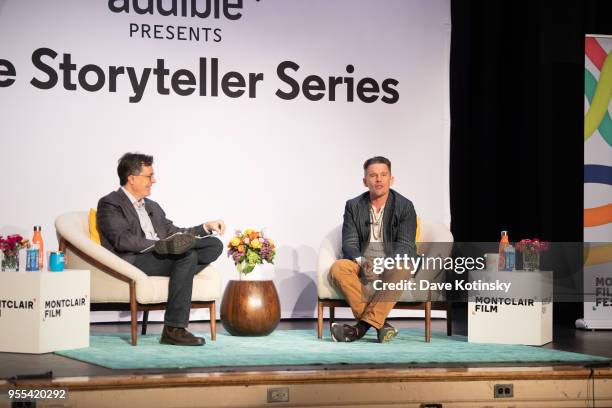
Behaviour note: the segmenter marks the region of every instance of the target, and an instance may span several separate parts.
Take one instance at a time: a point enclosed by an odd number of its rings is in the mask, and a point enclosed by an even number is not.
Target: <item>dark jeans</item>
[[[216,260],[223,251],[223,243],[215,237],[201,239],[197,239],[195,247],[181,255],[162,255],[152,252],[137,255],[133,264],[149,276],[169,276],[168,296],[164,324],[169,326],[187,328],[189,321],[189,315],[191,307],[193,280],[194,276],[206,266]]]

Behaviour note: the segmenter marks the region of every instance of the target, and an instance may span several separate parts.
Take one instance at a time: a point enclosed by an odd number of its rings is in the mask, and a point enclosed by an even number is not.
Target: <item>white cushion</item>
[[[342,243],[342,226],[340,225],[331,230],[323,240],[319,250],[317,270],[317,291],[319,299],[339,300],[344,299],[343,294],[330,282],[329,271],[333,263],[342,257],[341,247]],[[417,244],[417,252],[424,255],[447,257],[452,249],[453,235],[443,224],[421,221],[420,230],[420,239],[422,243]],[[428,291],[413,290],[405,290],[398,301],[406,302],[423,301],[427,299]],[[444,282],[444,271],[432,269],[428,270],[423,269],[416,274],[421,279],[425,279],[431,282]],[[444,300],[444,292],[432,292],[430,300],[435,301]]]
[[[129,302],[129,284],[111,276],[98,268],[105,266],[131,279],[136,281],[136,298],[138,302],[144,304],[161,303],[167,301],[169,277],[149,277],[142,271],[91,240],[89,235],[88,212],[71,212],[59,216],[55,222],[56,229],[59,235],[83,253],[94,259],[94,263],[90,262],[68,247],[66,253],[66,269],[87,269],[91,271],[91,303]],[[221,275],[211,264],[195,276],[192,294],[192,301],[206,301],[219,299],[221,295]]]

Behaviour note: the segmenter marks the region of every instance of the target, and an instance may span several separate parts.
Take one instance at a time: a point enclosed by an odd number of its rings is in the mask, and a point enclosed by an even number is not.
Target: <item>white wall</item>
[[[125,151],[139,151],[154,155],[157,180],[151,198],[161,203],[168,215],[177,225],[188,226],[219,217],[227,221],[226,243],[234,228],[265,228],[279,245],[275,281],[282,299],[283,317],[312,317],[316,310],[315,266],[319,241],[331,228],[340,223],[345,200],[363,192],[361,164],[372,155],[385,155],[392,160],[397,190],[412,199],[420,217],[450,223],[448,188],[449,142],[448,73],[450,38],[450,8],[448,0],[392,0],[380,2],[362,0],[312,1],[283,0],[245,1],[239,20],[111,13],[107,1],[81,1],[5,0],[0,2],[0,58],[11,62],[16,69],[15,84],[0,89],[0,129],[3,176],[0,204],[0,234],[19,232],[29,237],[32,225],[41,224],[48,249],[56,248],[53,221],[59,213],[96,207],[98,198],[118,187],[115,162]],[[42,60],[56,71],[63,53],[70,53],[77,70],[88,64],[96,64],[108,73],[109,65],[134,67],[137,75],[161,58],[172,72],[183,67],[198,75],[198,58],[219,58],[221,71],[264,73],[264,80],[257,85],[257,98],[159,95],[152,77],[140,103],[130,103],[131,85],[127,75],[119,76],[116,92],[108,92],[108,84],[98,92],[64,90],[61,81],[49,90],[36,89],[30,82],[34,77],[45,82],[48,77],[33,65],[32,52],[46,46],[60,55]],[[322,76],[352,76],[356,82],[367,75],[379,81],[396,78],[399,100],[395,103],[348,101],[341,91],[335,100],[309,101],[302,95],[293,100],[281,100],[274,92],[289,89],[276,74],[277,65],[288,59],[302,66],[293,77],[301,81],[308,73]],[[186,41],[129,37],[130,23],[221,28],[221,42]],[[238,278],[233,266],[225,257],[217,263],[227,279]],[[345,66],[353,63],[356,72],[347,75]],[[91,72],[86,79],[95,82]]]

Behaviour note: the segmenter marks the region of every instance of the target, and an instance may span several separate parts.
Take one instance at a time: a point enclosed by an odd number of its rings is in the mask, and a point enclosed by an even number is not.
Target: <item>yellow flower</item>
[[[260,239],[253,239],[251,242],[251,247],[255,249],[261,248],[262,243],[258,240]]]
[[[253,231],[253,230],[249,228],[250,229],[245,230],[243,234],[243,236],[249,236]]]
[[[241,241],[239,237],[234,237],[230,242],[230,243],[233,247],[237,247],[240,243]]]

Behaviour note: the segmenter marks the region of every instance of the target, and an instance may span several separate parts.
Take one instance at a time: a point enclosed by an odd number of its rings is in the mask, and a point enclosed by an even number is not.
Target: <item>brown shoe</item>
[[[201,337],[197,337],[195,336],[184,328],[173,327],[165,325],[164,326],[160,340],[160,344],[165,344],[185,346],[201,346],[205,344],[205,339]]]
[[[189,234],[177,233],[168,238],[162,240],[158,240],[155,244],[154,249],[155,252],[161,255],[179,255],[184,253],[188,251],[194,247],[196,241],[195,237]]]

